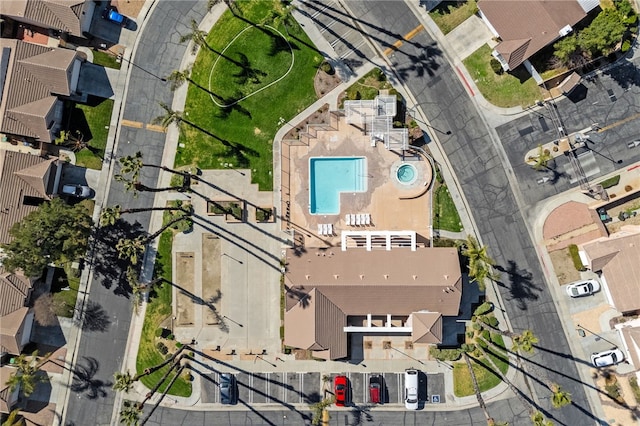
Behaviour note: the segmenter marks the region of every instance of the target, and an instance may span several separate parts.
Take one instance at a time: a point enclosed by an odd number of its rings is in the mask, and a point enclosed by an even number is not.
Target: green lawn
[[[116,61],[116,57],[107,53],[93,49],[93,64],[99,65],[110,68],[117,69],[121,69],[121,63]]]
[[[76,153],[76,164],[83,167],[100,170],[102,166],[102,160],[106,146],[110,122],[114,101],[109,99],[105,99],[90,97],[87,104],[76,104],[71,113],[69,125],[72,132],[79,130],[84,136],[84,140],[88,143],[89,147],[83,149]]]
[[[136,362],[137,373],[143,372],[145,368],[159,364],[164,360],[164,356],[156,349],[156,341],[155,332],[166,318],[171,315],[172,287],[167,281],[155,287],[155,294],[148,303]],[[173,234],[170,229],[161,235],[158,246],[156,265],[157,273],[170,282],[172,277],[171,262],[171,251]],[[179,396],[190,396],[192,391],[190,382],[180,376],[175,382],[167,394]],[[161,369],[141,379],[142,383],[149,388],[153,388],[170,367],[166,366]],[[168,380],[160,387],[159,391],[163,392],[171,377],[170,375]]]
[[[219,103],[226,104],[254,90],[265,86],[282,76],[289,67],[291,56],[288,46],[280,36],[265,27],[250,28],[227,48],[230,42],[244,29],[251,25],[247,21],[258,23],[266,22],[277,27],[283,34],[288,34],[280,19],[275,24],[271,14],[273,9],[282,7],[281,2],[272,1],[234,2],[242,11],[242,17],[238,18],[229,11],[225,12],[209,34],[207,41],[210,48],[202,47],[192,71],[192,79],[198,84],[189,86],[184,114],[184,118],[202,129],[185,124],[179,141],[186,146],[177,150],[176,167],[191,165],[206,169],[224,168],[224,164],[251,169],[253,182],[258,183],[261,190],[271,190],[273,186],[272,177],[272,145],[275,134],[280,126],[281,117],[288,120],[302,111],[317,99],[313,85],[314,75],[323,58],[296,22],[288,23],[289,40],[294,52],[295,64],[292,70],[284,79],[230,108],[218,108],[209,97],[214,96]],[[212,74],[213,64],[220,58]],[[217,52],[222,52],[226,47],[223,58]]]
[[[387,80],[383,72],[379,68],[375,68],[362,77],[355,83],[348,87],[346,91],[346,95],[344,100],[360,100],[358,99],[372,100],[377,96],[380,90],[389,89],[391,94],[398,94]]]
[[[454,378],[454,394],[459,397],[474,395],[474,391],[472,381],[465,361],[455,363],[453,372]],[[491,364],[481,359],[482,365],[473,361],[471,361],[478,383],[481,392],[486,391],[498,385],[501,380],[499,376],[490,369]],[[490,355],[497,367],[505,374],[510,366],[500,358],[507,358],[504,352],[501,357]],[[492,334],[492,341],[498,346],[504,348],[504,343],[501,335],[496,334]]]
[[[486,44],[463,61],[471,77],[484,97],[491,103],[500,107],[528,106],[533,104],[541,98],[541,93],[533,78],[528,74],[524,67],[519,67],[514,73],[505,73],[498,75],[491,69],[490,62],[492,58],[491,53],[492,49]]]
[[[69,263],[66,263],[64,268],[56,268],[54,274],[51,290],[53,297],[55,314],[62,317],[71,318],[72,319],[78,293],[80,278],[73,275]],[[68,287],[70,290],[61,290]]]
[[[453,201],[446,185],[442,184],[438,184],[434,192],[433,201],[434,205],[433,208],[433,225],[434,229],[439,229],[454,232],[460,232],[462,229],[460,218],[455,205]]]
[[[451,31],[478,11],[477,5],[475,0],[470,0],[466,1],[443,1],[430,12],[429,13],[430,16],[445,35]]]

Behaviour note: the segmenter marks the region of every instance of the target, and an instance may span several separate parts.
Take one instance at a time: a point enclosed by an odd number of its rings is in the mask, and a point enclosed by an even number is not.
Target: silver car
[[[578,297],[590,295],[600,290],[600,285],[598,281],[594,279],[588,279],[579,281],[569,284],[566,288],[567,294],[571,297]]]
[[[86,185],[72,184],[63,185],[62,194],[72,196],[78,198],[86,198],[90,197],[91,193],[91,189]]]
[[[625,359],[624,355],[620,349],[615,348],[597,353],[593,353],[591,356],[591,360],[592,364],[596,367],[604,367],[608,366],[615,365],[621,362]]]

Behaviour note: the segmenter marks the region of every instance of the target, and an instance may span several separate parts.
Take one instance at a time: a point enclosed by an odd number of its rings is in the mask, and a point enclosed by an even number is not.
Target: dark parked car
[[[375,404],[382,404],[384,397],[384,391],[383,380],[382,376],[378,375],[372,375],[369,380],[369,391],[370,403]]]
[[[345,375],[335,376],[334,382],[334,386],[335,402],[336,406],[345,406],[348,402],[348,379]]]
[[[221,373],[219,382],[220,396],[220,403],[227,405],[233,405],[237,403],[237,386],[235,376],[230,373]]]

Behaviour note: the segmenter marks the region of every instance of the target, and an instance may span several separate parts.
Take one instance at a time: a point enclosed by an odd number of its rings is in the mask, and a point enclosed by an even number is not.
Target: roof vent
[[[412,276],[414,281],[417,280],[418,276],[417,278],[417,275],[414,275]]]
[[[365,276],[362,274],[359,275],[361,281],[362,280],[363,280]]]
[[[389,275],[387,274],[382,275],[384,276],[384,277],[386,281],[389,277]]]
[[[305,275],[306,280],[309,280],[310,279],[310,275]]]
[[[333,275],[335,280],[338,280],[339,276],[338,274],[335,274]]]
[[[566,26],[560,29],[559,31],[559,35],[562,37],[563,37],[571,33],[572,32],[572,28],[570,25],[566,25]]]
[[[448,280],[449,276],[448,274],[445,274],[444,277],[445,280]]]

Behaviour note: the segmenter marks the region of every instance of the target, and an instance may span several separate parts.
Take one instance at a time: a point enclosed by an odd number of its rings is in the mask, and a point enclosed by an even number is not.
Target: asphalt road
[[[469,410],[453,411],[390,411],[364,406],[330,410],[330,425],[335,426],[369,425],[408,426],[439,425],[474,426],[486,426],[487,422],[481,410],[477,407]],[[248,406],[249,411],[185,411],[162,407],[157,408],[146,424],[152,426],[189,426],[196,425],[219,426],[263,425],[278,426],[301,426],[307,424],[304,419],[309,419],[311,415],[309,411],[286,410],[279,410],[275,411],[267,410],[257,411]],[[489,410],[496,420],[510,419],[509,425],[531,424],[527,414],[521,404],[513,400],[502,400],[488,405]]]
[[[67,425],[111,425],[115,394],[111,388],[114,372],[119,371],[122,365],[131,319],[132,309],[124,273],[118,265],[114,247],[121,234],[113,230],[98,243],[92,265],[94,272],[88,297],[89,304],[97,304],[99,308],[94,310],[101,313],[92,330],[83,330],[76,356],[74,380],[64,418]],[[173,96],[167,84],[151,76],[144,69],[160,76],[165,76],[178,69],[187,45],[179,43],[180,31],[187,32],[191,18],[199,22],[206,12],[206,2],[188,1],[158,1],[141,37],[137,52],[132,61],[139,67],[133,67],[124,108],[123,118],[127,120],[148,123],[163,112],[157,103],[161,101],[170,104]],[[142,150],[145,163],[160,164],[166,134],[139,128],[123,126],[117,137],[116,159]],[[123,209],[153,206],[154,193],[142,193],[136,198],[124,191],[122,183],[113,181],[109,192],[107,206],[119,204]],[[151,215],[147,213],[123,216],[134,229],[147,230]],[[158,175],[157,169],[145,167],[141,180],[144,184],[152,187],[156,186]]]
[[[595,420],[588,402],[558,316],[533,245],[498,153],[485,124],[456,75],[457,71],[449,64],[436,42],[424,30],[418,32],[409,40],[405,40],[390,57],[394,70],[407,86],[430,120],[453,167],[467,200],[484,243],[489,246],[491,255],[496,259],[501,278],[497,284],[515,332],[531,328],[540,339],[535,354],[527,358],[526,365],[528,380],[539,400],[538,408],[557,425],[590,424]],[[347,3],[361,30],[371,35],[383,52],[419,26],[419,22],[405,3],[396,1],[381,1],[371,2],[354,0]],[[560,410],[552,410],[544,378],[559,384],[572,394],[573,404]],[[510,424],[519,423],[506,417]]]
[[[569,96],[557,102],[557,110],[567,132],[571,133],[590,128],[592,123],[597,123],[601,130],[587,133],[591,140],[580,157],[583,169],[590,179],[613,172],[640,160],[640,148],[627,149],[627,142],[640,139],[640,73],[636,64],[623,59],[623,62],[592,81],[584,81]],[[496,128],[504,149],[515,173],[524,202],[530,205],[577,186],[572,180],[573,171],[567,158],[563,156],[558,157],[548,166],[537,171],[523,161],[528,150],[557,139],[557,132],[550,119],[548,110],[541,108],[524,117],[519,118]],[[546,184],[538,184],[537,180],[545,176],[551,178]]]

